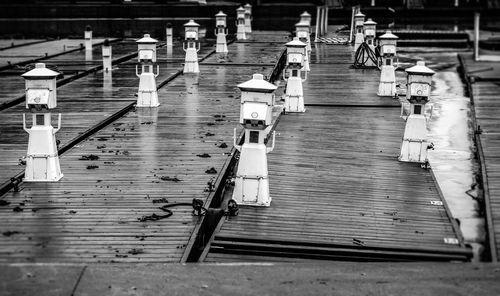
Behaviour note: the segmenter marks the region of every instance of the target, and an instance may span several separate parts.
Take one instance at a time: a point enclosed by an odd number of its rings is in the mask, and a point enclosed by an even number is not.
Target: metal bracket
[[[53,134],[57,133],[60,129],[61,127],[61,113],[59,113],[58,116],[58,127],[54,129],[53,130]]]
[[[29,131],[26,126],[26,122],[25,113],[23,113],[23,128],[28,134],[29,132]]]
[[[153,73],[155,77],[155,78],[159,76],[159,66],[157,63],[156,67],[157,69],[157,73],[155,74]]]
[[[233,144],[236,149],[240,152],[241,152],[241,147],[242,147],[241,145],[237,145],[237,141],[236,130],[238,129],[234,128],[233,139]]]
[[[136,63],[136,76],[140,78],[140,75],[138,71],[138,66]]]
[[[276,131],[273,131],[273,138],[271,147],[269,148],[266,147],[266,153],[269,153],[273,151],[275,147],[275,139]]]

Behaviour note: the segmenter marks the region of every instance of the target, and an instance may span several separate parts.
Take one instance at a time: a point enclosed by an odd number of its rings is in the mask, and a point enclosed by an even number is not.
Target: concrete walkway
[[[0,295],[69,295],[235,295],[408,295],[500,295],[500,264],[467,264],[449,263],[445,264],[427,263],[327,263],[312,263],[276,264],[269,263],[245,264],[192,264],[187,265],[171,264],[156,264],[138,265],[122,264],[68,265],[46,264],[22,264],[0,265]]]

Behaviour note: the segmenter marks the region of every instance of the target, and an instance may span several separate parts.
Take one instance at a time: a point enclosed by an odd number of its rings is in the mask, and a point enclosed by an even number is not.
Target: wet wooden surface
[[[81,50],[67,53],[59,56],[41,59],[39,62],[45,63],[47,67],[54,67],[64,75],[57,78],[61,79],[73,76],[78,73],[102,64],[102,46],[95,46],[91,53]],[[26,66],[21,66],[14,69],[7,69],[0,72],[0,103],[8,102],[24,94],[25,80],[20,76],[26,72]],[[136,51],[137,47],[134,40],[125,40],[117,43],[112,43],[113,59],[121,57]],[[39,50],[38,47],[32,50]]]
[[[484,169],[483,179],[486,178],[487,186],[486,197],[487,219],[490,235],[494,237],[490,239],[490,245],[496,253],[497,260],[500,253],[500,131],[499,133],[500,120],[498,114],[498,110],[500,110],[500,86],[498,82],[500,79],[500,63],[484,62],[474,62],[471,55],[460,55],[464,63],[466,73],[476,81],[472,85],[472,95],[474,103],[474,109],[476,120],[476,124],[475,131],[480,130],[476,137],[480,142],[483,157],[480,160]]]
[[[137,99],[136,95],[139,81],[135,74],[135,59],[115,66],[110,74],[103,75],[102,71],[81,78],[57,89],[58,106],[53,113],[53,125],[56,124],[56,113],[62,113],[62,128],[56,135],[56,139],[60,141],[62,146],[91,127],[100,122]],[[28,140],[28,135],[22,128],[22,113],[26,113],[30,119],[30,114],[23,103],[13,107],[0,112],[2,120],[0,124],[0,147],[3,153],[0,164],[3,168],[0,172],[0,183],[4,182],[24,169],[18,165],[20,158],[26,155]],[[166,60],[159,63],[160,69],[160,75],[156,78],[157,85],[183,68],[179,62],[170,62]],[[137,47],[133,39],[115,48],[116,56],[122,56],[135,51]],[[199,55],[206,55],[212,50],[212,43],[204,45]],[[182,57],[184,52],[178,45],[171,55],[175,57]],[[167,56],[167,48],[161,48],[157,51],[159,57]],[[81,57],[75,57],[76,61],[81,61]],[[59,64],[51,59],[50,63]],[[22,84],[21,89],[24,90],[24,80]],[[61,55],[58,60],[64,59]]]
[[[242,206],[238,217],[229,218],[216,235],[206,261],[278,261],[277,257],[266,257],[251,252],[251,257],[223,249],[230,244],[245,245],[249,239],[264,242],[287,242],[304,246],[312,244],[333,244],[347,248],[371,247],[392,248],[402,253],[422,249],[438,252],[463,249],[459,246],[444,243],[444,238],[458,238],[449,214],[442,205],[434,205],[430,202],[443,201],[429,171],[422,169],[419,164],[403,163],[397,160],[405,122],[399,117],[398,101],[390,98],[378,98],[376,94],[380,72],[376,70],[355,70],[349,68],[351,49],[347,46],[331,46],[318,44],[312,55],[311,74],[304,84],[305,104],[323,104],[329,106],[308,106],[305,113],[283,115],[277,127],[276,148],[268,157],[272,204],[269,208]]]
[[[4,50],[13,47],[25,46],[33,43],[37,43],[47,41],[43,39],[0,39],[0,50]]]
[[[4,199],[12,204],[0,208],[1,230],[20,232],[0,237],[0,261],[13,262],[35,261],[82,262],[179,262],[187,242],[199,218],[191,214],[190,206],[172,207],[173,215],[165,220],[142,222],[137,221],[143,216],[164,213],[157,208],[168,203],[189,202],[194,198],[205,199],[209,183],[218,176],[205,172],[213,167],[219,174],[232,146],[233,128],[238,126],[240,100],[235,86],[251,78],[253,73],[271,74],[272,66],[256,64],[244,66],[200,65],[200,75],[187,74],[179,76],[159,90],[160,108],[140,108],[131,112],[64,154],[60,159],[64,178],[58,183],[22,183],[20,193],[8,193]],[[90,125],[89,118],[106,116],[108,103],[118,107],[120,103],[128,104],[136,91],[138,81],[134,76],[113,70],[113,89],[107,96],[98,83],[101,72],[85,86],[69,84],[73,93],[78,92],[81,99],[71,102],[72,98],[61,99],[60,107],[79,104],[89,111],[84,113],[73,108],[73,112],[62,115],[81,125]],[[80,160],[81,156],[94,154],[100,158],[92,161]],[[259,58],[267,53],[252,50],[249,54]],[[280,52],[281,46],[268,46],[271,53]],[[164,75],[176,67],[162,65]],[[23,212],[13,212],[14,206],[20,206]],[[228,50],[235,51],[236,45],[230,45]],[[124,69],[131,71],[131,65],[125,64]]]
[[[33,59],[42,58],[47,55],[52,55],[57,54],[80,47],[80,44],[84,44],[84,39],[60,39],[62,40],[57,40],[34,44],[15,48],[5,49],[0,52],[0,68],[11,64],[15,64]],[[91,40],[93,44],[101,43],[105,40],[101,38],[95,38]]]

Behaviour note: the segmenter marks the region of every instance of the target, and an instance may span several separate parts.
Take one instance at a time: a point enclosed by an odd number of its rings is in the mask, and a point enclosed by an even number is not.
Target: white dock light
[[[186,53],[185,58],[185,63],[183,73],[199,73],[198,57],[197,53],[200,49],[200,44],[198,40],[199,27],[200,25],[191,19],[188,23],[184,24],[185,30],[185,41],[183,44],[183,48]]]
[[[355,30],[355,40],[354,47],[353,51],[356,52],[359,47],[364,41],[364,29],[365,15],[360,12],[359,12],[354,16]]]
[[[221,11],[215,15],[216,19],[216,23],[215,34],[217,36],[216,47],[216,53],[225,54],[229,53],[228,52],[227,43],[226,37],[228,33],[227,24],[227,15]]]
[[[306,43],[301,42],[296,36],[294,39],[286,44],[287,52],[287,62],[283,77],[286,82],[285,99],[285,112],[305,112],[303,91],[302,82],[306,80],[307,76],[307,71],[304,70],[305,66],[305,58],[307,54],[306,47]],[[303,71],[305,75],[301,75]]]
[[[378,92],[378,96],[384,96],[395,97],[397,94],[396,90],[395,73],[394,61],[396,57],[396,49],[397,41],[398,37],[390,32],[392,31],[385,31],[387,32],[379,37],[379,41],[381,60],[381,73],[379,87]]]
[[[244,11],[245,23],[245,32],[248,33],[252,33],[252,4],[251,6],[248,2],[245,6],[244,4],[245,13]]]
[[[136,65],[136,75],[140,78],[138,92],[137,107],[159,107],[159,103],[156,82],[156,78],[159,74],[159,65],[156,65],[157,56],[156,45],[158,41],[155,39],[151,38],[149,34],[144,34],[143,38],[136,41],[138,45],[138,61],[141,65],[141,74],[138,73],[138,65]],[[153,68],[155,64],[158,72],[154,75]]]
[[[236,130],[235,128],[234,144],[240,155],[235,182],[235,186],[232,198],[240,205],[265,206],[270,206],[271,200],[269,192],[269,181],[267,161],[267,153],[271,152],[274,148],[274,133],[272,147],[267,148],[265,143],[268,133],[268,129],[272,123],[272,110],[274,103],[274,92],[278,87],[264,80],[262,74],[254,74],[252,80],[242,83],[237,86],[241,91],[240,124],[245,128],[245,137],[244,142],[241,146],[236,143]]]
[[[56,79],[59,73],[46,68],[44,63],[37,63],[33,69],[22,75],[25,80],[26,96],[26,108],[30,110],[32,114],[32,127],[27,129],[25,114],[23,114],[23,128],[29,135],[29,139],[24,180],[28,182],[52,182],[60,180],[64,175],[61,173],[55,135],[61,126],[61,113],[58,117],[58,126],[56,129],[52,127],[50,110],[57,106]]]
[[[240,6],[237,10],[236,8],[237,15],[237,19],[236,23],[237,27],[237,40],[246,40],[247,38],[245,32],[246,34],[245,19],[245,8],[244,8]]]
[[[427,151],[430,147],[427,141],[427,118],[425,114],[425,109],[430,97],[432,78],[435,72],[427,67],[423,61],[419,61],[416,65],[410,68],[406,69],[407,75],[407,94],[406,98],[410,104],[410,114],[406,119],[406,123],[399,159],[399,161],[425,163],[427,160]]]

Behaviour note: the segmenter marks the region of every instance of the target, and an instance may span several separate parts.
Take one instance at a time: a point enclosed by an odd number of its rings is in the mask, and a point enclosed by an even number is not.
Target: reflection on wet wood
[[[270,189],[273,200],[270,208],[242,207],[239,216],[228,218],[216,235],[205,261],[276,261],[280,257],[288,257],[286,248],[304,248],[297,257],[316,258],[322,252],[352,252],[351,256],[334,255],[337,260],[348,260],[360,256],[358,260],[374,260],[383,256],[371,248],[390,249],[395,258],[383,260],[398,260],[399,256],[410,256],[424,250],[428,260],[465,260],[472,253],[462,245],[445,244],[444,238],[460,239],[447,211],[442,205],[432,205],[432,201],[441,201],[441,197],[429,171],[422,169],[419,164],[403,163],[397,161],[404,122],[399,116],[399,102],[390,98],[378,98],[376,94],[380,72],[376,70],[356,70],[348,68],[351,49],[347,46],[330,46],[318,44],[313,52],[310,76],[304,84],[304,95],[306,104],[319,104],[328,106],[307,106],[306,113],[283,115],[277,127],[276,149],[268,156],[269,162]],[[355,255],[359,248],[366,253]]]
[[[92,74],[79,79],[57,89],[58,101],[58,106],[52,113],[62,113],[62,128],[57,134],[56,138],[63,146],[78,135],[109,116],[137,99],[136,95],[138,86],[138,79],[135,74],[135,60],[112,67],[113,71],[108,76],[100,72]],[[23,103],[14,107],[1,111],[0,115],[3,119],[0,125],[0,147],[3,153],[0,163],[3,168],[0,172],[0,183],[3,183],[23,169],[19,164],[19,159],[26,155],[28,135],[22,128],[22,114],[27,112]],[[157,78],[157,85],[177,72],[181,67],[181,63],[160,62],[160,74]],[[114,46],[114,57],[123,56],[135,51],[137,46],[134,40],[122,42]],[[24,93],[24,79],[16,75],[15,79],[20,85],[18,90],[14,90],[15,85],[6,83],[1,86],[9,90],[7,100],[13,99],[13,92]],[[67,55],[66,59],[74,58],[75,61],[82,61],[84,58],[81,53],[75,52]],[[60,56],[42,61],[56,66],[64,56]],[[212,43],[206,43],[201,49],[200,54],[205,55],[211,51]],[[184,53],[180,44],[176,44],[180,50],[174,50],[174,56],[182,57]],[[167,55],[167,48],[161,48],[157,51],[159,56]],[[10,82],[12,77],[6,76],[1,76],[0,81]],[[64,64],[61,69],[65,69]]]
[[[59,183],[22,183],[20,193],[8,193],[4,199],[11,204],[0,208],[1,231],[16,231],[20,233],[0,237],[0,261],[15,262],[35,261],[82,262],[179,262],[199,216],[192,216],[190,207],[175,207],[171,217],[157,221],[139,222],[138,218],[153,214],[162,214],[158,207],[167,203],[190,202],[194,198],[206,199],[208,184],[218,176],[206,173],[211,167],[219,172],[232,146],[233,128],[238,126],[240,103],[235,85],[249,79],[254,72],[270,75],[273,67],[256,65],[243,67],[207,66],[200,64],[200,75],[181,75],[159,90],[160,108],[141,108],[129,113],[62,156],[60,165],[65,177]],[[67,139],[89,126],[98,118],[103,117],[123,104],[128,104],[136,91],[138,81],[133,73],[135,66],[126,63],[113,72],[113,85],[107,91],[102,88],[101,72],[60,89],[60,108],[66,121],[58,134],[64,141],[63,128],[69,128]],[[175,65],[162,65],[163,77],[158,78],[157,83],[181,66]],[[17,206],[23,210],[19,212],[12,211]],[[278,50],[270,45],[271,52]],[[205,153],[211,157],[199,157]],[[80,160],[84,156],[92,160]]]
[[[482,62],[474,62],[471,55],[461,55],[461,60],[467,74],[476,81],[470,85],[472,90],[473,106],[475,115],[476,145],[478,145],[478,152],[482,167],[482,177],[484,185],[485,194],[486,218],[491,250],[493,261],[497,261],[500,254],[500,134],[498,130],[500,123],[498,115],[498,110],[500,110],[500,87],[498,83],[500,79],[500,63]]]

